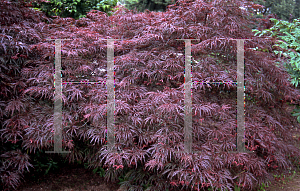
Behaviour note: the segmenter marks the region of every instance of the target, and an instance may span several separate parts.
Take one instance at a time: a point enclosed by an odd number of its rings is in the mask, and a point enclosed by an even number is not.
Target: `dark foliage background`
[[[36,2],[32,3],[32,6],[37,8],[42,11],[45,12],[47,16],[59,16],[64,18],[69,17],[71,17],[77,19],[87,16],[85,15],[91,10],[97,10],[102,11],[108,13],[117,5],[117,0],[91,0],[87,1],[83,0],[74,0],[76,1],[68,0],[52,0],[46,1],[38,0],[41,2]]]
[[[74,0],[76,1],[70,0],[29,0],[31,1],[25,0],[10,0],[10,2],[18,3],[23,6],[32,8],[32,9],[44,12],[45,13],[47,17],[53,17],[51,18],[58,16],[64,18],[70,17],[76,19],[78,19],[86,16],[87,13],[91,10],[97,10],[108,13],[110,15],[112,10],[116,6],[118,1],[116,0],[87,0],[89,1],[81,0]]]
[[[274,64],[283,60],[271,52],[275,38],[256,38],[248,27],[255,22],[250,13],[238,7],[254,5],[246,1],[180,1],[175,5],[171,5],[165,13],[148,12],[136,14],[122,7],[110,17],[99,11],[90,11],[85,19],[62,18],[50,19],[43,14],[11,2],[1,1],[0,77],[1,95],[0,109],[1,125],[1,142],[2,146],[0,175],[3,187],[9,190],[19,185],[23,173],[33,166],[31,161],[36,152],[53,150],[54,72],[54,42],[45,39],[74,39],[62,42],[62,51],[63,81],[76,81],[87,79],[91,81],[106,80],[107,76],[99,71],[107,66],[107,44],[103,39],[112,38],[124,40],[115,41],[115,98],[116,104],[115,117],[116,147],[125,153],[111,154],[105,150],[106,132],[106,84],[63,84],[63,148],[72,152],[65,157],[71,163],[79,160],[88,163],[91,168],[102,167],[106,169],[105,178],[109,181],[116,181],[121,174],[126,179],[121,186],[127,189],[141,190],[144,185],[148,185],[148,190],[162,190],[195,189],[212,187],[231,190],[236,184],[246,190],[254,190],[256,186],[268,179],[271,172],[296,167],[300,154],[299,149],[293,146],[292,130],[297,126],[296,118],[291,116],[285,109],[286,102],[292,102],[299,105],[299,90],[293,88],[288,80],[288,72]],[[245,43],[245,128],[246,148],[255,152],[251,154],[234,154],[226,152],[235,149],[236,107],[236,86],[227,84],[208,85],[193,83],[193,151],[203,151],[198,154],[180,154],[175,151],[183,151],[184,101],[184,43],[174,39],[202,39],[198,41],[192,41],[193,69],[193,81],[236,81],[236,43],[229,38],[254,39]],[[254,51],[255,46],[268,52]]]
[[[126,8],[130,10],[135,10],[139,12],[143,12],[147,9],[149,11],[157,11],[162,12],[167,10],[167,6],[170,5],[174,4],[178,1],[176,0],[121,0],[120,2],[125,5]]]
[[[258,12],[261,15],[276,14],[279,19],[285,20],[291,22],[294,20],[292,19],[296,19],[300,17],[300,0],[287,0],[283,1],[279,0],[254,0],[255,3],[265,6]]]

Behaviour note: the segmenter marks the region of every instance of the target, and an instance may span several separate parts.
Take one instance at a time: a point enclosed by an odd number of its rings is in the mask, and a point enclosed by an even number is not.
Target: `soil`
[[[113,183],[107,183],[104,179],[97,174],[93,174],[92,170],[85,169],[84,167],[77,167],[79,166],[73,167],[68,166],[63,168],[59,171],[55,172],[49,172],[48,176],[43,176],[38,180],[34,180],[30,177],[24,177],[25,182],[16,190],[19,191],[42,191],[40,190],[47,191],[117,191],[119,187],[118,183],[111,184]]]
[[[265,191],[284,191],[282,190],[291,191],[300,191],[300,172],[296,173],[296,174],[286,178],[286,181],[282,182],[283,181],[277,182],[275,182],[267,188],[265,188]]]
[[[272,181],[272,184],[267,188],[265,188],[265,191],[281,191],[285,190],[290,191],[300,191],[300,169],[299,169],[294,173],[290,172],[284,173],[281,174],[281,180],[276,182],[277,181]],[[294,138],[298,141],[296,145],[299,149],[300,147],[300,129],[296,128],[293,132],[294,136],[292,137]]]

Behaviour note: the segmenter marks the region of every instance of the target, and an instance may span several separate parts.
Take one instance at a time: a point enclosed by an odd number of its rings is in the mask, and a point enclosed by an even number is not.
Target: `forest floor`
[[[118,183],[112,184],[107,184],[103,177],[101,177],[97,174],[93,174],[91,170],[85,169],[84,167],[72,166],[74,167],[67,166],[62,168],[57,172],[50,172],[45,176],[40,177],[38,180],[34,180],[30,177],[24,177],[25,182],[16,190],[19,191],[117,191],[119,187]]]
[[[286,173],[282,173],[280,176],[280,180],[276,182],[275,181],[267,188],[265,188],[265,191],[281,191],[285,190],[290,191],[300,191],[300,169],[296,170],[298,171],[293,172],[287,171]],[[300,148],[300,129],[296,129],[293,133],[294,135],[293,137],[298,140],[297,147]]]
[[[288,175],[286,176],[284,181],[276,182],[275,182],[272,184],[267,188],[265,188],[265,191],[284,191],[282,190],[291,191],[300,191],[300,172],[297,172],[297,173],[290,176]]]

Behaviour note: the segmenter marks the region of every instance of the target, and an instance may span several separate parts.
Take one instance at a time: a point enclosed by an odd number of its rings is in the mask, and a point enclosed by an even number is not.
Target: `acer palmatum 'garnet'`
[[[281,67],[277,67],[275,63],[281,60],[271,51],[275,39],[270,39],[255,37],[251,31],[252,18],[248,10],[239,8],[253,5],[246,1],[181,1],[169,6],[167,12],[157,13],[151,12],[135,14],[121,7],[111,18],[98,11],[90,11],[86,17],[76,21],[71,18],[48,19],[42,14],[12,2],[1,1],[1,81],[1,138],[3,143],[21,144],[23,150],[9,150],[1,152],[3,160],[0,175],[5,188],[17,187],[24,170],[31,166],[28,155],[38,149],[49,151],[53,149],[54,75],[54,42],[45,39],[74,39],[62,42],[62,71],[63,81],[105,81],[108,76],[104,74],[107,64],[107,42],[101,39],[113,38],[122,40],[115,41],[114,57],[115,71],[115,147],[125,152],[114,154],[105,151],[106,135],[106,107],[107,93],[105,84],[63,84],[63,128],[62,132],[63,148],[72,152],[66,156],[70,163],[79,160],[90,163],[90,167],[102,166],[107,169],[105,176],[107,180],[116,181],[119,176],[126,172],[126,179],[121,185],[126,189],[140,190],[146,187],[150,190],[175,190],[183,188],[187,190],[212,187],[232,190],[236,185],[245,190],[253,190],[260,184],[265,181],[274,169],[283,170],[294,166],[294,161],[300,156],[299,149],[293,146],[292,129],[298,125],[293,117],[282,108],[283,102],[291,101],[299,105],[299,91],[291,86],[288,80],[288,73]],[[184,53],[185,47],[184,42],[175,39],[201,39],[192,41],[192,80],[202,82],[236,81],[237,52],[236,42],[229,39],[253,39],[245,42],[245,133],[246,149],[256,152],[235,154],[227,152],[235,150],[236,130],[236,84],[215,84],[193,83],[192,95],[193,113],[193,151],[202,151],[197,154],[187,154],[176,152],[184,150],[184,76],[185,62]],[[255,46],[268,52],[254,51]]]

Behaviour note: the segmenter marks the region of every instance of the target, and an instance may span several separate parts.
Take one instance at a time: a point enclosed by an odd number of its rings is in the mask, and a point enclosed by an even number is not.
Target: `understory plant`
[[[21,1],[24,4],[29,7],[31,7],[36,10],[42,11],[42,12],[46,13],[46,15],[50,17],[52,16],[56,16],[63,17],[63,18],[70,17],[76,19],[82,18],[86,16],[87,13],[91,10],[98,10],[106,13],[109,15],[111,14],[111,10],[117,5],[118,0],[87,0],[89,1],[83,0],[32,0],[28,1],[24,0],[14,0],[17,2]]]
[[[1,152],[1,161],[4,166],[0,172],[1,181],[7,190],[12,190],[21,184],[19,175],[29,168],[31,164],[29,158],[39,150],[54,151],[54,121],[53,117],[55,92],[54,84],[55,52],[54,42],[46,39],[72,39],[62,42],[61,50],[62,80],[66,82],[62,84],[62,149],[72,151],[65,156],[69,163],[80,161],[95,169],[99,167],[105,169],[105,180],[113,182],[121,181],[117,177],[124,177],[121,187],[128,190],[198,190],[202,189],[223,190],[233,190],[236,186],[243,190],[254,190],[262,183],[267,182],[271,172],[296,167],[291,161],[300,157],[300,150],[295,145],[292,130],[299,126],[295,118],[283,109],[284,102],[293,102],[299,104],[299,90],[292,86],[288,80],[289,74],[285,69],[276,65],[282,59],[271,51],[276,39],[255,37],[250,27],[254,20],[249,11],[240,8],[254,5],[245,0],[213,1],[202,0],[190,1],[183,0],[167,7],[167,11],[159,13],[149,12],[135,14],[126,8],[120,7],[109,17],[101,11],[93,10],[77,21],[71,18],[60,18],[50,19],[43,13],[5,1],[0,2],[1,9],[0,68],[0,123],[1,127],[0,136],[2,143],[20,144],[22,150],[15,151],[11,149]],[[245,39],[245,93],[248,97],[245,101],[245,148],[253,153],[229,153],[236,150],[236,112],[237,44],[233,39]],[[192,41],[192,112],[192,150],[199,153],[186,153],[177,151],[184,151],[184,123],[185,43],[175,39],[198,39]],[[107,42],[103,39],[119,39],[114,41],[115,123],[115,147],[118,153],[112,153],[107,150],[107,91],[106,87],[107,73]],[[66,83],[79,81],[102,82],[104,83]],[[255,47],[269,51],[254,51]],[[233,83],[211,83],[224,81]]]
[[[275,24],[270,29],[266,29],[261,31],[254,29],[255,35],[270,37],[276,37],[277,39],[276,43],[273,46],[273,48],[279,47],[279,49],[274,51],[274,53],[280,56],[288,57],[288,62],[285,62],[285,66],[291,77],[291,83],[297,87],[300,82],[300,27],[300,18],[295,20],[291,23],[287,21],[279,20],[273,18],[269,18]]]
[[[263,36],[274,37],[277,39],[276,43],[273,45],[274,53],[278,55],[286,58],[285,63],[284,61],[284,66],[290,75],[289,79],[293,85],[297,88],[300,83],[300,18],[294,19],[291,23],[287,21],[279,20],[273,18],[269,19],[275,24],[271,28],[260,31],[254,28],[255,35]],[[300,123],[300,108],[298,104],[291,115],[296,116],[299,123]],[[296,99],[300,99],[300,95],[298,95]]]

